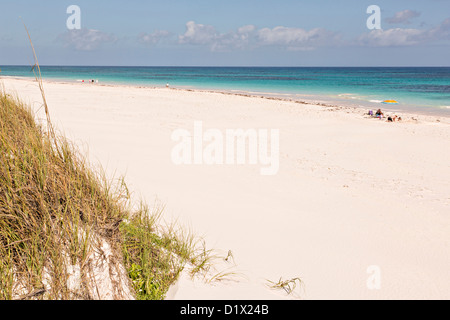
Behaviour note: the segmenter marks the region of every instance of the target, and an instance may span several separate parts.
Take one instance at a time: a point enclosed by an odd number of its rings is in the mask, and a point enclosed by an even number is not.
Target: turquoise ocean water
[[[120,84],[155,87],[164,87],[168,82],[171,87],[216,90],[266,95],[306,101],[318,101],[333,104],[361,107],[393,109],[450,116],[450,67],[369,67],[365,68],[359,67],[212,67],[83,67],[43,66],[41,69],[43,78],[48,80],[75,81],[95,79],[101,84]],[[34,77],[30,66],[0,66],[1,71],[0,76],[25,77]],[[380,103],[388,99],[399,101],[398,105],[388,106]]]

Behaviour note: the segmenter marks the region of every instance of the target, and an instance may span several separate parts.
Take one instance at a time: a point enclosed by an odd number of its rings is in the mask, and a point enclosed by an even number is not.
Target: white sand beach
[[[204,237],[208,247],[226,255],[230,249],[236,265],[231,270],[241,275],[232,280],[209,284],[183,276],[169,294],[171,299],[225,299],[229,300],[286,299],[450,299],[450,119],[419,115],[402,114],[403,122],[390,123],[367,117],[364,109],[338,108],[301,104],[289,101],[192,90],[51,82],[45,81],[44,87],[53,122],[59,131],[78,144],[94,163],[100,163],[111,177],[123,175],[136,199],[145,199],[150,205],[156,199],[165,206],[165,217],[192,229],[195,234]],[[170,137],[175,130],[183,129],[193,132],[195,121],[201,121],[205,130],[214,129],[224,132],[228,129],[279,129],[279,169],[276,175],[260,175],[261,165],[175,165],[170,156],[176,143]],[[36,83],[25,79],[0,78],[6,92],[16,94],[43,118],[42,99]],[[288,280],[299,277],[305,286],[296,289],[294,295],[288,296],[283,291],[269,289],[268,281]]]

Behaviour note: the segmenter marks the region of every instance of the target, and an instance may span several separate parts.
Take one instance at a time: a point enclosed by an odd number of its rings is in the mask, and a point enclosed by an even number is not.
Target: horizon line
[[[40,64],[41,67],[134,67],[138,68],[147,67],[154,68],[158,67],[165,68],[450,68],[450,65],[432,66],[434,65],[426,66],[428,65],[412,66],[396,66],[390,65],[368,66],[363,65],[359,66],[338,66],[334,65],[326,66],[270,66],[260,65],[248,66],[230,65],[224,66],[216,65],[218,66],[211,65],[207,66],[195,65],[66,65],[54,64],[56,65],[48,64]],[[32,67],[31,65],[9,64],[0,64],[0,66],[5,67]]]

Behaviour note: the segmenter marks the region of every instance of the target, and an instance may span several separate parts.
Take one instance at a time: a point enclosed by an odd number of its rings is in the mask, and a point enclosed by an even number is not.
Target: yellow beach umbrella
[[[383,103],[388,104],[397,104],[399,103],[395,100],[386,100],[384,101],[383,102]]]

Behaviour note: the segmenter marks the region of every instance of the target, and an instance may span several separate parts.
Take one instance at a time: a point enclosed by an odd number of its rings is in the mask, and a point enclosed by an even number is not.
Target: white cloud
[[[373,30],[370,32],[359,37],[358,42],[360,45],[376,47],[399,46],[409,46],[432,43],[434,42],[450,40],[450,17],[436,27],[429,29],[414,29],[396,28],[384,30]]]
[[[340,38],[337,34],[321,28],[317,28],[309,30],[305,30],[300,28],[292,28],[279,26],[272,29],[264,28],[258,31],[258,37],[262,45],[273,45],[287,47],[293,50],[310,50],[317,47],[324,46],[335,45],[340,42]]]
[[[154,45],[158,43],[163,39],[167,38],[171,36],[171,34],[169,31],[161,30],[157,30],[152,33],[142,33],[138,36],[139,42],[144,43],[142,44]]]
[[[57,40],[62,41],[66,47],[71,47],[79,51],[91,51],[97,49],[101,45],[107,43],[112,43],[118,40],[114,35],[108,34],[98,30],[82,28],[83,29],[79,29],[69,30],[62,34],[57,37]]]
[[[212,25],[199,24],[194,21],[187,22],[184,34],[178,35],[178,44],[203,46],[208,47],[212,51],[226,52],[232,50],[244,50],[270,46],[290,51],[312,51],[318,48],[351,45],[375,47],[389,47],[410,46],[433,43],[450,40],[450,18],[434,28],[423,29],[409,28],[393,28],[385,30],[373,30],[353,40],[344,40],[341,34],[322,28],[306,29],[282,26],[271,28],[258,28],[253,25],[245,25],[226,33],[221,33]],[[166,31],[156,31],[151,34],[141,34],[139,38],[142,43],[155,44],[171,35]],[[405,22],[420,14],[414,11],[406,10],[396,14],[396,20]]]
[[[256,27],[252,25],[246,25],[239,28],[237,30],[226,33],[219,33],[213,26],[209,25],[198,24],[193,21],[189,21],[186,25],[186,32],[178,37],[180,44],[201,45],[205,45],[209,46],[211,51],[227,51],[231,49],[243,49],[249,44],[256,29]]]
[[[211,48],[212,51],[227,51],[233,49],[245,49],[252,45],[256,45],[255,44],[256,27],[252,25],[241,26],[237,31],[233,31],[223,34],[219,34],[216,39]]]
[[[410,24],[411,22],[410,20],[414,18],[418,17],[422,14],[421,13],[413,10],[407,10],[409,9],[402,11],[396,13],[393,17],[389,18],[386,19],[387,22],[391,24]]]
[[[450,18],[448,18],[445,20],[438,26],[429,30],[427,34],[430,39],[437,40],[450,40]]]
[[[253,25],[245,25],[247,26],[243,26],[239,28],[238,27],[237,33],[243,35],[245,35],[251,33],[256,30],[256,27]]]
[[[420,43],[425,31],[414,29],[408,29],[394,28],[396,29],[380,30],[372,30],[371,32],[360,37],[359,42],[363,45],[371,46],[376,47],[399,46],[407,46],[414,45]]]
[[[291,28],[279,26],[272,29],[268,28],[258,29],[253,25],[246,25],[239,28],[237,30],[226,33],[220,33],[212,26],[208,25],[198,24],[193,21],[189,21],[186,25],[186,32],[179,36],[179,43],[183,44],[200,45],[209,45],[212,51],[225,51],[231,49],[244,49],[249,47],[268,46],[278,46],[290,50],[312,50],[319,46],[324,46],[336,44],[340,42],[339,35],[324,29],[318,28],[310,30],[306,30],[298,28]]]
[[[210,44],[216,41],[219,37],[219,35],[213,26],[208,25],[198,24],[193,21],[186,22],[186,32],[182,35],[179,36],[179,42],[183,44],[192,44],[201,45]]]

